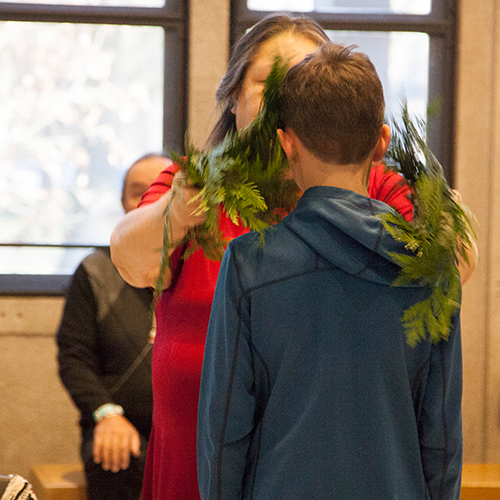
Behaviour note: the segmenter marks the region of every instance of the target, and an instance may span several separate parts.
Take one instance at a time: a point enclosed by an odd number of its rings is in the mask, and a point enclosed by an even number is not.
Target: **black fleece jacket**
[[[92,412],[104,403],[114,403],[122,406],[126,416],[142,435],[148,437],[151,429],[152,409],[151,350],[148,340],[152,325],[152,291],[148,289],[137,289],[123,281],[110,259],[109,249],[99,249],[83,260],[73,276],[68,290],[63,315],[57,334],[59,373],[63,383],[81,414],[81,428],[94,426]],[[115,386],[138,358],[143,356],[142,361],[117,391]]]

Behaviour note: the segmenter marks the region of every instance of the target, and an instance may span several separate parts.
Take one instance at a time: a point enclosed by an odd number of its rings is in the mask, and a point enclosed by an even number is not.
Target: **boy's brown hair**
[[[280,93],[280,119],[282,128],[288,127],[293,130],[307,150],[322,161],[336,163],[340,165],[357,164],[365,160],[377,143],[384,121],[385,105],[382,85],[373,64],[365,54],[352,51],[356,47],[327,42],[297,65],[291,68],[284,81]]]

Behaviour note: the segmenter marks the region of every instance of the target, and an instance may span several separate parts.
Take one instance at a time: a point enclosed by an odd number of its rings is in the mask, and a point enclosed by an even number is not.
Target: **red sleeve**
[[[177,164],[173,163],[164,169],[142,197],[139,207],[150,204],[156,201],[171,188],[173,179],[179,168]]]
[[[409,198],[412,191],[405,179],[400,175],[390,169],[386,168],[383,164],[373,166],[370,172],[368,191],[369,197],[384,202],[396,210],[409,222],[413,219],[413,205]]]

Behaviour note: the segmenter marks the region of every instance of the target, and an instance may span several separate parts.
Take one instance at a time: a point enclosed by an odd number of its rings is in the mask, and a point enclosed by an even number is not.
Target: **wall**
[[[465,201],[476,214],[478,221],[478,244],[480,251],[479,266],[472,279],[464,288],[462,313],[464,357],[464,438],[466,460],[477,462],[500,462],[500,331],[496,327],[500,319],[500,227],[498,223],[499,205],[500,144],[498,140],[500,129],[500,111],[499,107],[500,87],[500,48],[499,44],[500,0],[484,0],[480,2],[461,0],[460,5],[459,58],[457,106],[456,163],[457,186]]]
[[[500,143],[496,138],[500,138],[500,48],[499,44],[500,0],[460,0],[460,14],[457,89],[456,177],[458,190],[477,216],[480,257],[478,269],[464,289],[463,303],[464,389],[464,422],[465,460],[471,462],[500,462],[500,329],[495,328],[500,319],[500,224],[495,224],[500,214]],[[0,473],[17,472],[26,475],[31,464],[37,462],[72,462],[76,460],[78,442],[77,413],[59,383],[56,372],[54,335],[63,305],[62,299],[0,298],[0,415]],[[189,107],[190,135],[199,146],[203,144],[215,116],[214,92],[224,72],[228,50],[229,0],[191,0]]]
[[[215,93],[226,70],[229,52],[229,0],[190,0],[190,47],[189,56],[190,60],[189,91],[189,105],[188,114],[190,139],[199,147],[203,147],[210,131],[213,127],[218,116],[216,111]]]
[[[78,458],[79,433],[77,424],[78,420],[78,413],[61,385],[57,376],[56,351],[54,336],[63,306],[63,300],[56,298],[35,299],[1,298],[0,304],[0,474],[17,473],[27,477],[31,464],[51,462],[76,462]]]

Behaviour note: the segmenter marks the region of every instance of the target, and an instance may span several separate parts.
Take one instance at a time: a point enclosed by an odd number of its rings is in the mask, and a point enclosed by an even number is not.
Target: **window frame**
[[[419,32],[429,34],[429,75],[428,102],[433,102],[436,98],[440,99],[442,106],[437,116],[429,117],[427,122],[428,142],[431,149],[442,165],[449,184],[454,185],[454,161],[456,74],[458,14],[458,0],[432,0],[431,11],[428,15],[400,14],[370,14],[309,12],[289,12],[295,15],[302,15],[314,19],[326,30]],[[255,11],[247,9],[246,0],[231,0],[231,47],[248,28],[273,11]]]
[[[6,3],[0,2],[0,21],[52,23],[127,25],[138,26],[154,26],[164,28],[164,45],[163,128],[162,134],[164,150],[170,149],[180,152],[184,151],[184,138],[187,121],[187,67],[188,45],[188,2],[181,0],[166,0],[166,5],[162,7],[128,7]],[[0,296],[64,296],[72,275],[44,275],[0,274]],[[82,248],[95,249],[90,245],[53,245],[0,243],[0,247],[25,247]]]

